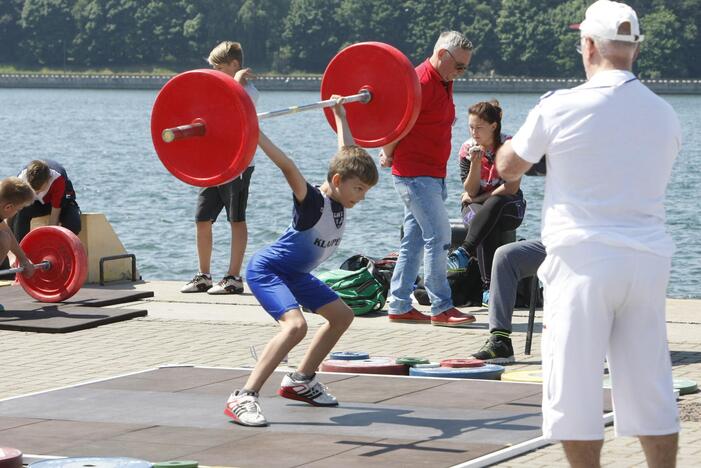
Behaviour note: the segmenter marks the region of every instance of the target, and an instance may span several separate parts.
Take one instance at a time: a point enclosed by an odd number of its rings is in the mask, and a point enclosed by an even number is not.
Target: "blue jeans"
[[[419,269],[423,251],[424,269],[424,282],[431,304],[431,315],[437,315],[453,307],[450,287],[447,280],[447,253],[451,240],[451,231],[448,214],[444,203],[447,198],[447,191],[444,179],[432,177],[404,177],[394,176],[395,189],[400,196],[405,206],[404,233],[401,243],[398,260],[394,270],[390,287],[389,310],[390,314],[402,314],[410,311],[412,307],[411,296]]]

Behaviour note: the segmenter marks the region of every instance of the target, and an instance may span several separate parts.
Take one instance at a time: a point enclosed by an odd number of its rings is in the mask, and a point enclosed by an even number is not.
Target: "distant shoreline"
[[[173,75],[99,74],[61,74],[5,73],[0,75],[0,88],[34,88],[77,89],[110,89],[159,90]],[[471,78],[455,80],[454,92],[475,93],[544,93],[550,90],[573,87],[582,83],[584,79],[520,78]],[[321,80],[320,75],[309,75],[305,76],[260,76],[255,80],[256,87],[265,91],[319,91]],[[686,94],[697,95],[701,94],[701,80],[640,80],[657,94]]]

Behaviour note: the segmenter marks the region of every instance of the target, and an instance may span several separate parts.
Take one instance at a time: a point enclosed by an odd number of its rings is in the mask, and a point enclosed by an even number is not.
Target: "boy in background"
[[[254,170],[254,164],[252,160],[250,166],[238,177],[222,185],[202,188],[198,195],[196,215],[196,239],[199,268],[199,272],[180,291],[184,293],[203,292],[210,294],[239,294],[243,292],[243,280],[240,273],[248,237],[246,218],[246,210],[251,177]],[[239,42],[225,41],[218,45],[209,53],[208,62],[214,69],[225,73],[242,85],[255,104],[259,96],[258,91],[249,80],[255,77],[249,68],[243,68],[243,51]],[[230,261],[227,273],[217,284],[213,284],[210,270],[213,240],[211,227],[224,208],[231,227]]]

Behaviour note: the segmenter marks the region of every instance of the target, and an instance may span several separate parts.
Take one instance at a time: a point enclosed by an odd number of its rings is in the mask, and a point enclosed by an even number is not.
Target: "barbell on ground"
[[[87,254],[79,238],[72,232],[65,228],[57,226],[42,226],[31,231],[20,241],[20,246],[29,260],[36,268],[34,273],[29,279],[22,274],[24,267],[19,266],[6,270],[1,270],[0,274],[19,273],[16,278],[26,293],[35,299],[44,302],[59,302],[69,298],[81,289],[87,278],[88,272]]]
[[[177,178],[189,184],[203,187],[223,184],[239,176],[248,166],[254,155],[258,140],[258,120],[323,108],[327,120],[335,131],[335,118],[330,108],[338,102],[331,95],[339,95],[346,106],[346,115],[356,143],[364,147],[380,147],[401,138],[411,130],[419,114],[421,105],[421,88],[413,66],[406,56],[393,46],[378,42],[365,42],[352,45],[342,50],[331,60],[324,73],[321,85],[321,101],[309,104],[256,114],[254,105],[244,89],[231,77],[219,71],[204,69],[185,72],[170,79],[159,93],[154,104],[151,119],[151,133],[155,150],[165,167]]]

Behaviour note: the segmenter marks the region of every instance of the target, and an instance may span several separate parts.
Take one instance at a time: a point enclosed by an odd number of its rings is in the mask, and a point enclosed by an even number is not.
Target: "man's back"
[[[550,142],[547,149],[548,173],[543,212],[543,241],[549,249],[587,239],[644,250],[667,256],[672,255],[673,243],[665,231],[664,199],[674,160],[681,146],[679,122],[671,106],[646,88],[631,73],[622,71],[599,72],[592,80],[577,88],[557,92],[540,103],[543,126]]]

